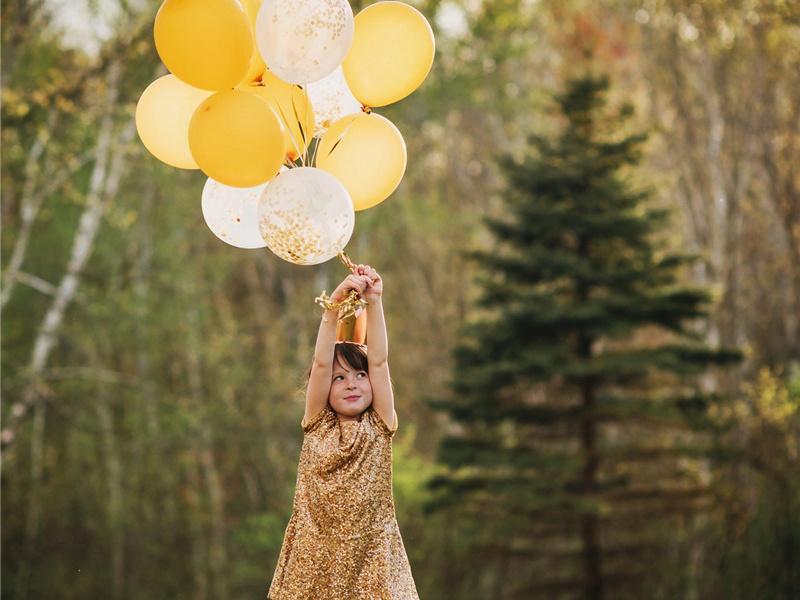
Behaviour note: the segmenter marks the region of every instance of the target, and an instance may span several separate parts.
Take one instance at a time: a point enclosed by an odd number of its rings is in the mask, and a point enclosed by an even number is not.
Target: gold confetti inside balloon
[[[329,260],[342,252],[353,232],[355,217],[353,206],[348,193],[342,184],[332,175],[314,167],[298,167],[282,172],[267,185],[260,198],[258,210],[258,222],[262,237],[271,251],[284,260],[299,265],[315,265]]]
[[[261,55],[270,70],[283,80],[296,84],[305,84],[322,79],[341,64],[350,47],[353,37],[353,14],[348,0],[263,0],[256,21],[256,44]]]
[[[240,188],[228,186],[209,178],[204,187],[202,194],[201,206],[204,219],[210,230],[222,241],[232,246],[245,249],[264,248],[266,244],[261,235],[258,224],[258,202],[267,183],[248,188]]]

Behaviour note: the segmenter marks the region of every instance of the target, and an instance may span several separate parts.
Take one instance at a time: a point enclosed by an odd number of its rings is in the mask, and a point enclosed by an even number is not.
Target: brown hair
[[[343,366],[348,366],[355,370],[368,372],[367,349],[365,345],[349,342],[335,343],[334,360]]]
[[[352,342],[336,342],[334,346],[334,356],[333,361],[338,363],[343,366],[351,368],[360,371],[364,371],[368,373],[367,348],[365,345]],[[306,371],[306,382],[310,378],[313,361]]]

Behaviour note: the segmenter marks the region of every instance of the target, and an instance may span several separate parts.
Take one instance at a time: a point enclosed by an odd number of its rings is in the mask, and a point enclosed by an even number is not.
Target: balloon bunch
[[[347,0],[164,0],[154,20],[155,47],[169,74],[154,81],[143,91],[136,108],[136,128],[145,147],[160,161],[180,169],[200,169],[208,178],[202,193],[202,214],[213,233],[228,244],[242,248],[268,248],[281,258],[296,264],[319,264],[340,254],[352,235],[356,211],[367,209],[385,200],[397,188],[405,172],[407,157],[404,139],[395,125],[371,110],[401,100],[419,87],[432,67],[435,48],[433,32],[425,17],[410,5],[394,0],[381,1],[364,8],[355,18]]]

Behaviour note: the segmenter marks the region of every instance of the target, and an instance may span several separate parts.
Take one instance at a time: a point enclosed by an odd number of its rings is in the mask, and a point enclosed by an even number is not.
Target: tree
[[[625,134],[623,125],[632,112],[627,106],[614,111],[606,106],[607,79],[588,75],[570,81],[557,100],[564,128],[553,140],[532,137],[534,153],[519,164],[510,161],[504,166],[508,181],[507,216],[487,221],[495,246],[473,256],[486,274],[481,283],[480,316],[467,325],[455,352],[452,397],[438,404],[454,421],[453,431],[440,442],[439,459],[447,471],[433,482],[441,494],[440,501],[470,515],[475,552],[485,552],[491,538],[491,557],[482,569],[469,567],[476,579],[467,583],[481,598],[579,598],[631,597],[653,581],[655,560],[664,546],[663,530],[667,517],[699,511],[710,496],[701,461],[713,442],[705,412],[716,396],[701,389],[701,376],[711,365],[735,359],[737,354],[705,347],[693,325],[705,316],[706,292],[679,285],[680,268],[692,262],[690,257],[666,251],[655,239],[666,228],[668,213],[648,207],[648,193],[635,190],[628,173],[638,162],[645,136]]]
[[[720,289],[709,325],[709,336],[715,336],[723,343],[754,348],[746,364],[749,377],[754,377],[760,365],[780,366],[796,357],[800,351],[800,185],[795,168],[800,141],[798,122],[800,74],[794,67],[800,59],[800,48],[787,40],[796,39],[800,22],[800,4],[783,0],[767,0],[756,5],[742,0],[698,3],[670,0],[636,10],[635,20],[641,24],[639,73],[652,87],[650,102],[655,127],[664,133],[654,154],[656,168],[668,174],[669,195],[681,208],[687,245],[704,256],[696,274],[704,284]]]

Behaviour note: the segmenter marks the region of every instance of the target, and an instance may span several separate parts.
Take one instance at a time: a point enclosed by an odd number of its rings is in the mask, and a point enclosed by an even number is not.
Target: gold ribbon
[[[319,297],[315,298],[315,303],[319,304],[324,310],[338,309],[339,313],[339,321],[344,321],[355,316],[360,309],[367,306],[368,302],[358,296],[357,290],[350,290],[345,298],[340,302],[336,303],[332,302],[324,289]],[[336,257],[352,272],[355,267],[347,255],[342,251]]]
[[[338,320],[343,321],[355,316],[360,309],[368,305],[367,301],[359,297],[357,290],[350,290],[345,298],[340,302],[336,303],[331,301],[324,290],[322,294],[315,299],[315,302],[321,306],[325,310],[338,309],[339,313]]]

